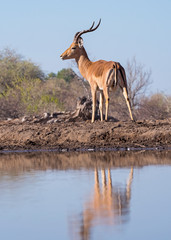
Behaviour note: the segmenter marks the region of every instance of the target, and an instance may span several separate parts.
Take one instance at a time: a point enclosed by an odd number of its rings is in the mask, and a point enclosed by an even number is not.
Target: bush
[[[46,79],[50,79],[58,77],[57,76],[57,74],[53,73],[55,72],[51,72],[47,75]]]
[[[63,69],[57,73],[57,78],[59,79],[63,79],[67,82],[69,83],[75,76],[76,75],[72,69]]]
[[[30,61],[22,60],[24,59],[13,50],[9,49],[5,49],[2,51],[0,51],[0,94],[5,96],[6,90],[7,92],[9,88],[14,87],[15,87],[16,81],[18,82],[18,80],[23,81],[23,79],[34,79],[39,78],[37,79],[43,80],[44,78],[44,74],[40,68],[40,67],[34,64]]]
[[[44,112],[52,112],[56,111],[63,110],[63,106],[56,94],[55,89],[53,92],[49,89],[47,87],[47,83],[43,82],[39,79],[21,79],[23,80],[18,79],[18,81],[13,88],[9,88],[7,92],[6,91],[6,95],[0,98],[0,117],[3,118],[9,118],[7,117],[14,118],[19,117],[23,115],[29,115],[40,114]]]
[[[156,93],[149,97],[144,97],[141,101],[141,103],[137,111],[137,114],[139,118],[154,119],[163,119],[171,117],[171,97],[161,93]]]
[[[52,92],[48,87],[47,83],[44,80],[45,76],[41,69],[36,65],[30,61],[26,61],[19,55],[14,51],[9,49],[5,49],[2,51],[0,51],[0,118],[7,118],[9,117],[14,118],[19,117],[25,114],[40,114],[45,111],[54,111],[63,109],[63,107],[54,89]]]

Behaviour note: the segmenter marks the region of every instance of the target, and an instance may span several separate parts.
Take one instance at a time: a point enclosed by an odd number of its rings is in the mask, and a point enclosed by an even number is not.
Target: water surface
[[[165,152],[112,152],[90,153],[44,153],[6,154],[0,155],[0,235],[2,240],[29,240],[48,239],[52,240],[57,239],[120,239],[124,240],[145,239],[161,239],[170,240],[171,234],[171,152]]]

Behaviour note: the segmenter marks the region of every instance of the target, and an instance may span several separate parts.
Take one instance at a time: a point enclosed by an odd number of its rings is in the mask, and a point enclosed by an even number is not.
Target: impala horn
[[[101,18],[99,21],[99,22],[95,28],[94,26],[95,22],[94,21],[92,25],[88,30],[84,30],[76,33],[74,39],[75,44],[78,40],[80,36],[81,38],[81,35],[86,33],[95,31],[99,26],[101,22]]]

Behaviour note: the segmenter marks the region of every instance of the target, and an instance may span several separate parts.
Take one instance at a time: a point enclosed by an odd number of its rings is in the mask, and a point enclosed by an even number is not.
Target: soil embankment
[[[60,151],[93,149],[97,150],[113,148],[113,149],[150,148],[171,148],[171,119],[161,120],[145,120],[133,122],[129,121],[121,122],[103,122],[97,121],[92,124],[90,120],[81,120],[77,121],[70,119],[68,121],[64,118],[62,119],[55,115],[55,118],[51,117],[30,119],[20,119],[4,121],[0,121],[0,151],[9,150],[21,150],[44,149],[55,149]]]

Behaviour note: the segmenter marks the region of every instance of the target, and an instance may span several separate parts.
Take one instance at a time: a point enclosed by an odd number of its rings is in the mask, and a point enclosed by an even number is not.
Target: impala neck
[[[87,77],[87,71],[92,62],[89,59],[85,49],[84,48],[83,46],[82,48],[79,56],[75,58],[76,61],[80,72],[83,77],[87,80],[88,80]]]

